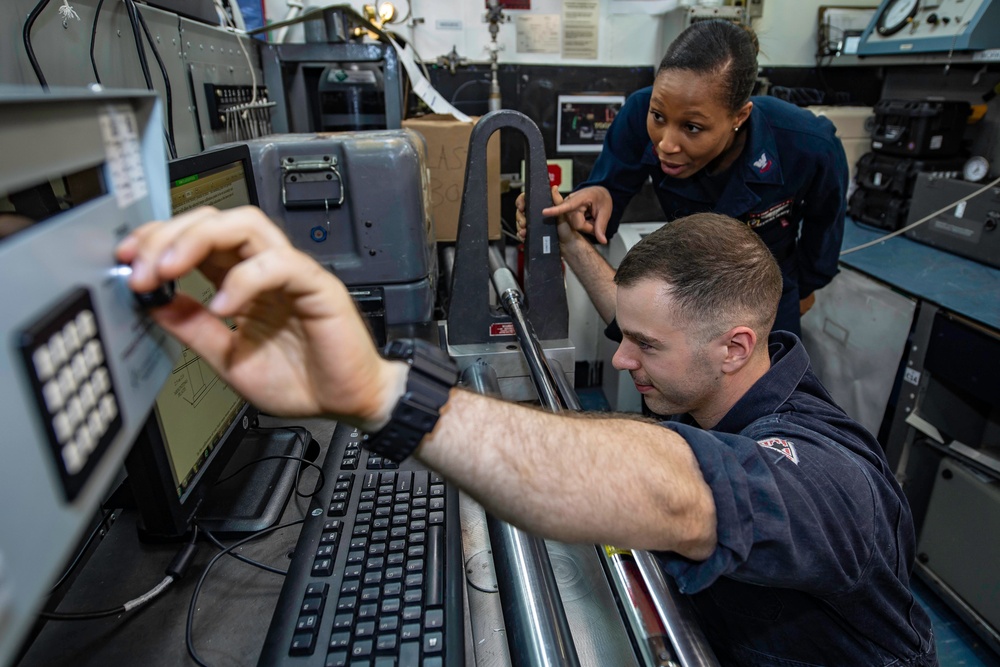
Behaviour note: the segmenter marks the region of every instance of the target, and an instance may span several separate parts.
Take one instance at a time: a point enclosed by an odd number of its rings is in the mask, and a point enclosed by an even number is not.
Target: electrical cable
[[[278,530],[303,523],[305,519],[300,519],[285,524],[281,524],[264,529],[238,541],[214,556],[205,567],[193,591],[188,612],[185,635],[187,649],[190,656],[200,667],[209,667],[199,656],[193,644],[193,631],[194,615],[198,596],[208,574],[216,562],[234,549],[252,540]]]
[[[149,67],[142,36],[140,32],[140,26],[139,11],[135,4],[134,0],[123,0],[132,30],[134,40],[139,58],[140,67],[148,90],[155,92]],[[173,157],[176,157],[176,150],[170,128],[164,127],[164,139],[167,147]]]
[[[79,563],[83,555],[88,549],[90,545],[102,528],[104,528],[113,514],[113,510],[106,510],[101,519],[92,531],[82,546],[78,551],[72,562],[66,569],[62,575],[50,589],[49,595],[55,593],[62,585]]]
[[[296,483],[296,494],[301,497],[308,498],[315,496],[325,483],[325,475],[319,465],[302,457],[287,455],[269,455],[252,460],[241,466],[225,477],[218,479],[214,485],[219,485],[233,478],[243,470],[251,466],[267,460],[278,459],[297,461],[317,469],[319,475],[314,489],[310,494],[302,493]]]
[[[110,609],[85,612],[40,612],[39,617],[49,620],[76,621],[81,620],[89,620],[119,615],[136,609],[146,604],[158,596],[170,586],[173,582],[182,578],[191,564],[196,548],[198,529],[197,525],[193,529],[191,540],[182,547],[172,560],[166,569],[166,576],[159,584],[142,595],[117,607]]]
[[[95,55],[95,48],[96,36],[98,24],[98,20],[105,0],[98,0],[95,11],[92,28],[90,46],[90,57],[96,83],[101,84],[101,79],[98,70]]]
[[[32,46],[30,33],[33,26],[38,17],[51,0],[39,0],[28,16],[23,27],[22,34],[23,41],[29,62],[43,90],[48,91],[49,87],[35,56]]]
[[[452,94],[451,99],[449,100],[452,105],[456,105],[456,100],[459,94],[468,86],[476,84],[484,84],[490,87],[491,83],[490,78],[483,78],[479,79],[471,79],[460,84]]]
[[[126,10],[132,30],[141,69],[147,89],[151,91],[155,90],[152,81],[144,46],[140,32],[139,23],[136,15],[138,11],[133,0],[123,0],[125,4]]]
[[[260,562],[234,552],[230,551],[229,555],[238,560],[266,571],[283,576],[287,576],[287,571]],[[228,548],[207,529],[201,527],[201,532],[217,547],[221,550],[225,550]]]
[[[177,159],[177,154],[175,139],[175,134],[172,104],[172,87],[166,67],[154,42],[146,22],[140,11],[136,10],[136,16],[159,67],[164,82],[168,140],[168,148],[170,153],[171,159]]]
[[[1000,176],[981,188],[937,210],[910,224],[890,233],[873,240],[845,250],[841,251],[840,256],[855,252],[872,246],[902,234],[930,220],[956,206],[962,203],[970,200],[982,194],[992,188],[1000,184]]]

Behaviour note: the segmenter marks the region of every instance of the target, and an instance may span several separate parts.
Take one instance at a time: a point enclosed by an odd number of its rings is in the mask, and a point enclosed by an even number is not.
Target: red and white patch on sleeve
[[[759,446],[779,452],[797,466],[799,459],[793,442],[779,438],[769,438],[764,440],[758,441]]]

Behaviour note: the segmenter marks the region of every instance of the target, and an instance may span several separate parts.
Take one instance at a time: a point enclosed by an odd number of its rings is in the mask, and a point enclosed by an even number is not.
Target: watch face
[[[963,178],[968,181],[973,182],[978,182],[986,178],[990,166],[986,158],[979,156],[974,156],[967,161],[963,168]]]
[[[916,13],[919,4],[919,0],[890,0],[886,5],[879,17],[876,26],[877,32],[884,36],[889,36],[897,32],[907,25],[909,21]]]

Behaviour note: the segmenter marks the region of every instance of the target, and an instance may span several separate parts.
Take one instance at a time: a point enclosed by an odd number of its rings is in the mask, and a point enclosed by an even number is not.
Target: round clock
[[[883,36],[890,36],[904,28],[910,21],[916,13],[919,5],[919,0],[890,0],[885,6],[876,23],[876,31]]]
[[[964,180],[972,182],[979,182],[985,179],[988,174],[990,167],[988,160],[981,156],[973,156],[967,161],[963,167],[963,176]]]

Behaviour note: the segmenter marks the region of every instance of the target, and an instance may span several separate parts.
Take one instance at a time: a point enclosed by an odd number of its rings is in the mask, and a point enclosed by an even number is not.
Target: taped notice
[[[122,104],[104,106],[99,115],[99,123],[104,144],[111,184],[119,208],[125,208],[148,195],[148,190],[143,167],[137,122],[132,107]]]
[[[409,77],[413,92],[434,112],[440,114],[449,114],[462,122],[471,122],[471,118],[456,108],[440,95],[423,74],[420,68],[415,61],[409,48],[402,46],[390,38],[390,41]]]
[[[562,58],[597,59],[599,12],[599,5],[598,0],[564,0],[563,9],[563,41]]]

